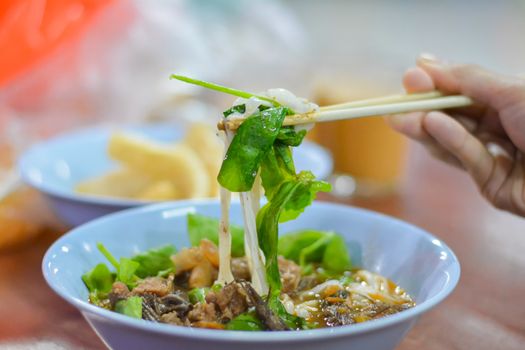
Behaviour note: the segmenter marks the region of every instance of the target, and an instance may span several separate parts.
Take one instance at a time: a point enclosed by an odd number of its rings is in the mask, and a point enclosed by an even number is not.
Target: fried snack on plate
[[[99,176],[78,183],[75,189],[77,192],[94,195],[120,197],[132,198],[140,196],[155,180],[150,176],[143,172],[128,168],[121,168]]]
[[[210,187],[210,196],[218,196],[219,188],[217,178],[223,157],[224,149],[224,145],[215,132],[209,125],[202,123],[193,123],[183,141],[187,145],[191,147],[198,155],[206,167],[208,172]]]
[[[111,136],[108,148],[109,155],[114,159],[121,162],[130,168],[148,175],[157,180],[166,180],[171,181],[182,198],[187,198],[208,197],[210,190],[210,185],[206,167],[192,148],[183,144],[179,144],[171,146],[166,146],[156,142],[146,140],[138,136],[122,133],[116,133]]]

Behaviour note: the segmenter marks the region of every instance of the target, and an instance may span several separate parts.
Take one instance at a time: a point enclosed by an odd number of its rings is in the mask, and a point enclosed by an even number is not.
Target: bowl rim
[[[291,342],[324,339],[328,337],[343,337],[366,333],[396,325],[416,318],[438,305],[456,288],[461,272],[459,260],[455,254],[443,241],[426,231],[412,224],[394,217],[373,211],[348,205],[322,201],[314,201],[313,206],[331,208],[344,208],[374,218],[389,220],[395,224],[407,226],[444,250],[451,259],[450,272],[447,282],[440,291],[430,298],[407,310],[379,319],[351,325],[299,331],[302,337],[296,338],[290,335],[296,334],[288,331],[269,332],[265,331],[254,332],[223,330],[216,330],[178,326],[169,324],[155,323],[149,321],[136,319],[95,306],[86,301],[62,291],[55,285],[49,270],[46,265],[50,263],[52,255],[66,241],[76,236],[82,236],[85,229],[103,224],[108,221],[135,215],[135,214],[153,212],[175,209],[186,206],[195,206],[219,203],[217,199],[199,199],[167,202],[128,209],[104,216],[74,228],[62,236],[49,247],[42,260],[42,272],[48,286],[58,295],[67,302],[75,307],[87,318],[85,313],[92,314],[112,322],[133,328],[164,335],[205,340],[230,341],[253,343],[260,342]]]
[[[79,136],[84,136],[93,134],[108,133],[114,130],[122,130],[131,131],[135,130],[141,132],[160,130],[169,127],[174,128],[178,125],[175,123],[132,123],[116,126],[113,124],[104,123],[93,126],[75,129],[60,134],[54,137],[36,143],[23,152],[17,159],[17,166],[18,172],[25,183],[41,192],[55,197],[80,203],[96,205],[112,206],[122,208],[127,208],[153,204],[164,203],[165,201],[142,200],[138,199],[127,198],[79,193],[70,188],[55,186],[46,182],[42,182],[36,181],[30,173],[30,169],[36,167],[31,161],[32,157],[51,145],[65,142],[69,142]],[[317,143],[307,140],[303,143],[323,156],[327,162],[326,167],[327,171],[325,177],[329,176],[333,169],[333,157],[327,149]]]

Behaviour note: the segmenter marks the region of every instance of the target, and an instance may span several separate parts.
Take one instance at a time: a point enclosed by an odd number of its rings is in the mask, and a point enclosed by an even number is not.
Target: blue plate
[[[117,166],[108,156],[106,150],[110,134],[118,128],[102,126],[69,133],[36,145],[23,154],[19,161],[19,169],[22,177],[28,184],[42,192],[50,201],[58,216],[67,223],[75,226],[106,214],[132,207],[152,203],[151,201],[105,197],[83,194],[75,192],[74,188],[78,182],[100,175]],[[325,179],[331,174],[333,162],[330,154],[323,148],[311,142],[305,141],[294,153],[297,170],[310,169],[319,179]],[[153,125],[121,128],[117,130],[129,130],[154,140],[165,142],[173,142],[182,138],[186,131],[182,125],[158,125]]]
[[[250,332],[226,331],[181,327],[135,319],[94,306],[87,302],[88,292],[81,279],[81,275],[93,268],[98,263],[106,261],[96,247],[96,242],[101,242],[117,257],[128,257],[141,251],[171,243],[175,244],[179,249],[189,245],[186,224],[186,213],[198,213],[218,218],[220,211],[219,202],[210,200],[189,200],[136,208],[113,214],[81,226],[64,235],[51,246],[45,255],[42,266],[45,279],[56,293],[79,310],[98,334],[110,348],[132,350],[138,349],[231,350],[317,350],[321,349],[338,350],[366,349],[381,350],[393,349],[420,316],[444,300],[456,286],[460,273],[459,263],[455,255],[442,241],[419,228],[391,217],[369,211],[336,204],[316,202],[311,206],[296,220],[280,225],[281,233],[304,229],[332,230],[341,234],[350,252],[353,264],[392,279],[409,293],[417,303],[415,307],[387,317],[367,322],[346,326],[295,332]],[[238,202],[231,207],[231,222],[242,224],[242,214]]]

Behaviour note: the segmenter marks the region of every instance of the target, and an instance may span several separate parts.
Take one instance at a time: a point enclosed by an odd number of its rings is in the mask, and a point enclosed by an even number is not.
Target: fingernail
[[[445,64],[444,62],[438,59],[435,55],[428,53],[423,53],[418,57],[417,62],[419,64],[437,66],[441,66]]]
[[[424,53],[420,54],[418,59],[423,61],[432,62],[436,62],[438,61],[437,57],[433,54],[429,53]]]
[[[487,151],[495,158],[499,157],[503,157],[512,160],[513,158],[509,152],[499,144],[494,142],[488,142],[486,145]]]

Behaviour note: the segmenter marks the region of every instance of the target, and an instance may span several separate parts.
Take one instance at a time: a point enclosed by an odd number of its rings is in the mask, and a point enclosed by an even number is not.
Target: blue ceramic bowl
[[[405,222],[380,214],[347,206],[317,202],[295,221],[282,224],[280,231],[285,232],[306,228],[336,231],[343,235],[355,265],[360,266],[388,277],[401,286],[416,300],[417,306],[394,315],[355,325],[295,332],[248,332],[213,330],[181,327],[134,319],[93,306],[87,302],[88,292],[80,276],[104,259],[95,247],[97,242],[103,242],[116,257],[129,256],[141,251],[169,243],[182,247],[189,245],[186,232],[186,214],[195,212],[210,216],[218,217],[220,209],[218,202],[209,200],[195,201],[167,203],[132,209],[104,217],[74,229],[62,237],[51,246],[43,259],[43,271],[46,281],[56,293],[79,310],[97,333],[110,348],[130,350],[138,349],[225,350],[257,349],[274,350],[302,350],[325,349],[335,350],[366,349],[380,350],[394,348],[420,316],[441,302],[452,292],[458,281],[460,273],[460,266],[454,254],[443,242],[426,232]],[[235,223],[243,223],[239,204],[235,202],[232,206],[231,220]]]
[[[37,189],[47,197],[58,216],[66,223],[75,226],[106,214],[153,202],[89,195],[75,192],[74,187],[78,182],[104,173],[117,166],[108,156],[106,150],[110,134],[118,128],[106,126],[100,126],[66,134],[34,146],[22,155],[19,161],[19,171],[25,182]],[[294,153],[298,170],[313,169],[314,174],[321,179],[328,177],[332,170],[332,159],[328,152],[321,147],[313,143],[305,141]],[[181,124],[160,124],[155,125],[128,127],[123,128],[153,139],[164,142],[172,142],[182,138],[185,133],[185,127]]]

